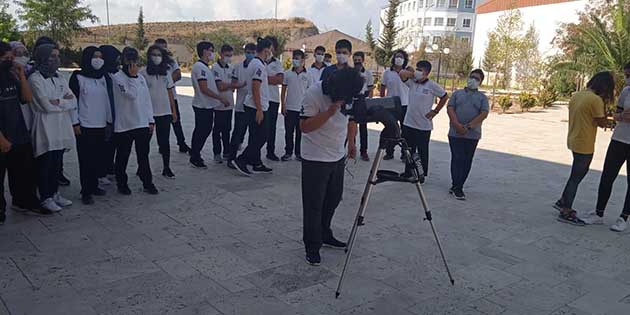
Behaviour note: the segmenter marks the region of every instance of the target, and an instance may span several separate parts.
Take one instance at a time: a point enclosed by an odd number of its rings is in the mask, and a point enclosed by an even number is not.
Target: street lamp
[[[429,46],[426,47],[425,52],[430,53],[438,53],[439,58],[438,61],[438,66],[437,81],[435,82],[439,83],[440,81],[441,67],[442,59],[442,55],[446,55],[450,54],[450,48],[447,47],[440,50],[440,48],[438,44],[434,44],[429,47]]]
[[[110,26],[109,9],[109,0],[106,0],[106,10],[107,28],[108,44],[111,43],[111,35]]]

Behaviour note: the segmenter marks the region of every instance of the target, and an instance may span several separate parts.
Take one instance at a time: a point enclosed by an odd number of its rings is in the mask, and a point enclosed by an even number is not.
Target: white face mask
[[[336,54],[337,62],[341,64],[347,64],[348,62],[348,56],[344,54]]]
[[[318,53],[316,56],[315,54],[315,58],[316,62],[320,63],[323,62],[324,59],[324,55],[319,55]]]
[[[479,88],[480,84],[480,82],[475,79],[471,78],[470,77],[467,81],[467,87],[470,89],[475,90]]]
[[[26,65],[30,60],[30,58],[26,56],[22,56],[20,57],[16,57],[14,58],[14,62],[19,63],[17,64]]]
[[[223,58],[223,62],[226,64],[230,64],[231,62],[232,57],[226,56]]]
[[[404,63],[404,58],[398,57],[397,56],[394,60],[395,65],[398,66],[402,66]]]
[[[92,58],[91,61],[91,65],[95,70],[99,70],[103,67],[104,63],[104,60],[101,58]]]
[[[301,64],[302,66],[301,60],[295,59],[293,59],[292,62],[293,67],[301,67]]]
[[[151,58],[152,62],[156,65],[160,65],[162,62],[162,57],[160,56],[151,56]]]
[[[214,52],[211,52],[209,55],[209,59],[210,61],[214,61],[215,60],[215,56]]]
[[[323,63],[327,66],[331,66],[333,64],[329,62],[325,62]]]
[[[425,72],[421,71],[416,70],[415,73],[414,78],[416,81],[420,81],[424,79],[424,73]]]

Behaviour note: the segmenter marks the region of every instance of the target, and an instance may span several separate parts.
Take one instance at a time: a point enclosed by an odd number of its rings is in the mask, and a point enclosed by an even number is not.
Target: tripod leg
[[[336,290],[336,298],[339,298],[340,292],[349,263],[358,228],[360,226],[364,225],[364,216],[372,190],[375,184],[378,170],[386,149],[379,148],[371,168],[370,174],[362,196],[359,209],[352,228],[347,245],[346,252],[346,257],[343,269]]]

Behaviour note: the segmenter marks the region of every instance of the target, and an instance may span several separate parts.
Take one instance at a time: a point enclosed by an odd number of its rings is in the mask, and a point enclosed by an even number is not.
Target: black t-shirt
[[[5,85],[0,85],[0,130],[4,136],[6,138],[13,144],[25,144],[30,142],[30,137],[25,122],[21,107],[22,106],[20,98],[20,85],[18,81],[14,79],[10,79]]]

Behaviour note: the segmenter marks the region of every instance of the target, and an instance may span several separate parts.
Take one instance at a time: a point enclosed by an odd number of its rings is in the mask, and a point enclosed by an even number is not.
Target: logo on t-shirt
[[[262,70],[260,69],[259,69],[256,71],[256,75],[259,76],[263,75],[262,74]]]
[[[205,77],[206,75],[206,71],[204,70],[201,71],[201,76]]]

